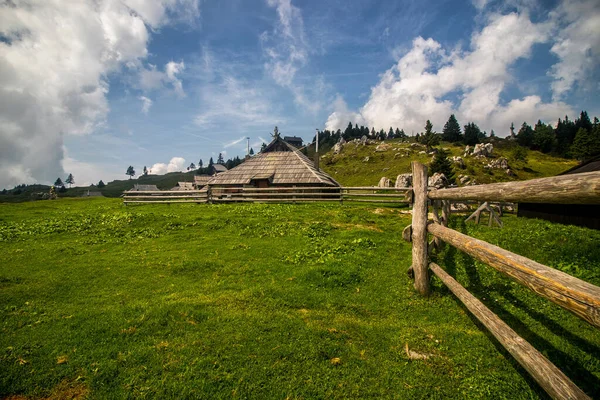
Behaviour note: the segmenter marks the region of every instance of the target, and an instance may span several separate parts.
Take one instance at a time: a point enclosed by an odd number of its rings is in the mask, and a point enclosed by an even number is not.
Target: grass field
[[[0,397],[27,398],[251,398],[258,399],[311,398],[545,398],[545,394],[443,286],[435,279],[432,296],[424,299],[415,293],[406,271],[410,263],[410,245],[401,240],[401,230],[411,222],[405,208],[344,205],[156,205],[124,207],[119,199],[64,199],[16,204],[0,204],[0,240],[3,261],[0,266]],[[438,255],[436,261],[542,352],[593,398],[600,398],[600,337],[598,331],[569,313],[527,291],[483,265],[449,248]],[[600,285],[600,232],[505,216],[503,229],[464,224],[458,216],[451,221],[455,228]],[[405,347],[424,355],[427,359],[410,359]]]

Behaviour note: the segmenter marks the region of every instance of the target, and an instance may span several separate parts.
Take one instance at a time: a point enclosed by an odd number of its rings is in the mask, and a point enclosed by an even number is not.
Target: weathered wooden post
[[[412,169],[413,189],[412,239],[412,267],[414,274],[414,284],[415,288],[421,295],[429,295],[429,289],[427,241],[427,229],[428,207],[427,189],[428,189],[427,167],[421,163],[413,161],[411,164]]]

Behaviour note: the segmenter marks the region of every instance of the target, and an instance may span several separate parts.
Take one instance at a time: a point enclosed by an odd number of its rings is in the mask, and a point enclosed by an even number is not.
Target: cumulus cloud
[[[156,175],[163,175],[170,172],[179,172],[185,170],[185,159],[181,157],[173,157],[168,164],[162,163],[157,163],[153,165],[153,166],[149,168],[149,173]]]
[[[331,131],[335,131],[338,129],[345,129],[349,122],[360,125],[364,125],[366,122],[360,113],[350,111],[342,96],[338,94],[332,105],[333,111],[329,116],[325,124],[325,128]]]
[[[509,13],[505,15],[489,14],[486,26],[472,35],[469,51],[448,51],[438,42],[433,39],[415,38],[412,47],[395,65],[383,74],[378,84],[372,88],[370,98],[354,118],[378,129],[391,126],[403,128],[408,132],[421,132],[426,120],[430,119],[436,129],[440,130],[450,114],[454,113],[463,123],[474,121],[484,130],[494,129],[497,135],[506,136],[511,122],[534,121],[538,119],[554,118],[574,112],[569,106],[559,101],[544,103],[539,96],[532,95],[522,99],[512,99],[505,103],[501,102],[501,93],[512,79],[509,68],[519,59],[529,57],[534,45],[548,40],[552,26],[548,23],[532,23],[526,14]],[[327,123],[330,128],[343,128],[348,121],[339,121],[337,116],[343,112],[351,118],[353,113],[343,108],[331,114]]]
[[[147,114],[148,114],[149,111],[153,103],[154,102],[150,99],[144,96],[141,96],[137,98],[142,101],[142,107],[141,109],[142,113]]]
[[[62,0],[24,1],[0,5],[0,35],[4,38],[0,43],[0,188],[22,183],[49,182],[64,174],[61,162],[64,158],[63,135],[91,133],[103,124],[109,109],[106,97],[109,89],[106,77],[124,66],[137,67],[147,55],[148,27],[156,28],[173,16],[177,18],[176,7],[183,6],[193,10],[197,1],[160,0],[155,2],[99,0],[79,1],[66,6]]]

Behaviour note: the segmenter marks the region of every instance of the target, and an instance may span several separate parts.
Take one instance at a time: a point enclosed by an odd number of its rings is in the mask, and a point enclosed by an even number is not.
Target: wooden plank
[[[432,223],[427,226],[428,232],[462,251],[502,272],[542,296],[568,310],[600,329],[600,288],[563,272],[549,267],[481,240],[473,238],[451,229]]]
[[[485,201],[489,200],[507,202],[549,203],[560,204],[600,204],[600,171],[582,173],[535,179],[526,181],[480,185],[446,189],[432,190],[429,194],[429,199],[443,199],[459,201],[470,200]]]
[[[428,182],[427,171],[427,167],[420,163],[414,161],[410,163],[412,168],[414,198],[412,218],[412,268],[414,272],[415,280],[414,285],[416,289],[421,295],[429,295],[428,261],[427,244],[427,225],[428,211],[427,186]]]
[[[502,320],[435,263],[430,263],[429,266],[431,270],[452,292],[467,308],[489,331],[502,345],[553,399],[591,399],[578,387],[561,371],[530,344],[522,338]]]
[[[400,199],[405,200],[405,198],[404,194],[388,194],[368,193],[345,193],[343,194],[345,198],[350,197],[387,197],[396,198]]]
[[[184,193],[195,194],[193,193],[199,194],[197,193],[203,194],[207,193],[206,190],[184,190],[180,191],[124,191],[123,194],[125,195],[146,194],[179,194]]]

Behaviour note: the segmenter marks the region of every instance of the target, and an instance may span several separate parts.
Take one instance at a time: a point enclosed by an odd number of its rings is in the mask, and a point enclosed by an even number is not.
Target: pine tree
[[[442,140],[453,143],[458,142],[462,140],[461,128],[453,113],[449,118],[449,119],[444,126],[442,134]]]
[[[533,130],[530,125],[529,125],[525,122],[524,121],[517,135],[517,141],[520,145],[525,147],[530,148],[532,147],[534,138],[534,134]]]
[[[58,178],[57,179],[54,184],[55,187],[59,187],[64,186],[64,185],[60,177]]]
[[[145,165],[143,168],[143,176],[147,176],[149,172],[148,171],[147,167]]]
[[[203,163],[202,159],[200,159],[198,165],[199,169],[202,169],[203,167]]]
[[[101,180],[100,180],[97,185],[98,188],[104,188],[106,186],[104,182]]]
[[[376,132],[373,126],[370,132],[370,136],[373,138],[377,137],[376,136]]]
[[[192,162],[187,169],[189,170],[187,171],[194,170],[196,168],[195,164]]]
[[[250,156],[254,155],[254,151],[253,148],[250,148],[249,153],[249,155],[252,155]]]
[[[588,131],[589,132],[591,132],[593,127],[592,123],[586,111],[581,111],[580,116],[579,118],[575,120],[575,127],[577,131],[582,128]]]
[[[263,142],[261,145],[260,153],[261,152],[262,152],[267,148],[267,144]]]
[[[70,189],[73,183],[74,185],[75,183],[74,176],[71,174],[70,173],[65,181],[65,183],[69,184]]]
[[[391,139],[395,137],[394,135],[394,131],[392,127],[390,127],[387,135],[388,139]]]
[[[221,154],[220,152],[217,160],[217,164],[222,164],[224,163],[224,159],[223,158],[222,153]]]
[[[208,168],[210,174],[210,171],[214,164],[212,156],[209,160],[209,163],[207,168]]]
[[[572,146],[571,147],[571,155],[578,160],[584,161],[597,155],[600,155],[600,127],[597,127],[589,131],[584,128],[579,128]]]
[[[432,147],[438,145],[440,142],[440,138],[438,134],[432,131],[433,125],[428,119],[425,126],[425,131],[421,138],[421,143],[426,145],[426,149],[428,152],[431,151]]]
[[[549,125],[547,125],[538,120],[535,126],[534,130],[533,145],[534,149],[539,150],[544,153],[549,153],[555,148],[556,144],[556,140],[553,128]]]
[[[471,122],[464,126],[464,132],[463,143],[466,145],[472,146],[479,143],[480,141],[481,132],[479,128],[475,123]]]
[[[130,166],[127,168],[126,175],[130,176],[129,180],[130,179],[134,176],[135,176],[135,171],[133,166]]]
[[[449,153],[441,148],[436,154],[433,159],[429,167],[429,171],[432,176],[435,173],[443,173],[447,179],[450,184],[455,184],[455,176],[453,168],[452,163],[448,157]]]

